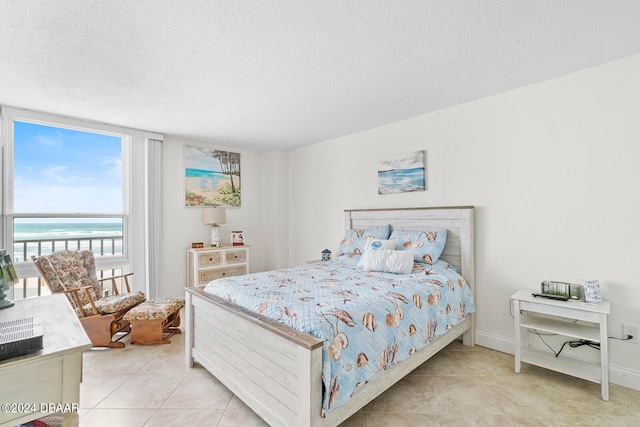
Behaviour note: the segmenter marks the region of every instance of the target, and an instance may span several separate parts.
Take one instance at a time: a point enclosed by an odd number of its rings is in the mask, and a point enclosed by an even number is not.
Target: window
[[[97,256],[124,255],[123,226],[127,217],[123,209],[123,193],[122,164],[123,146],[122,137],[19,121],[13,121],[13,253],[15,262],[28,261],[32,255],[46,254],[62,249],[92,249]]]
[[[15,120],[13,124],[13,204],[15,213],[33,213],[45,211],[49,213],[123,213],[123,179],[122,174],[123,138],[119,136],[26,122]]]
[[[158,229],[160,224],[159,191],[161,135],[148,132],[6,107],[2,107],[2,216],[0,248],[5,248],[13,257],[20,282],[14,289],[13,299],[49,293],[37,283],[39,275],[30,259],[31,255],[65,249],[90,248],[96,255],[96,267],[104,277],[135,270],[134,289],[144,291],[149,295],[149,274],[157,274],[160,256],[150,260],[147,247],[156,248],[160,237],[152,231]],[[132,164],[140,165],[135,170]]]

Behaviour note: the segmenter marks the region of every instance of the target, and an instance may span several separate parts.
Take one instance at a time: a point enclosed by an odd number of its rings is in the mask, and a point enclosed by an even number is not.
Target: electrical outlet
[[[622,338],[626,339],[630,334],[633,338],[627,341],[631,343],[638,344],[638,335],[639,331],[637,326],[622,324],[623,329]]]

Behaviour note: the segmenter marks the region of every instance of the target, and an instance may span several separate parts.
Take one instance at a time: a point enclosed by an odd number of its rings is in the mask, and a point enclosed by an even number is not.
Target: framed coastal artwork
[[[241,202],[241,157],[239,153],[212,149],[208,147],[184,145],[185,180],[185,206],[208,206],[241,207]]]
[[[412,152],[393,155],[388,156],[378,161],[378,194],[388,194],[421,191],[425,191],[426,187],[426,178],[425,155],[425,151],[416,151]]]

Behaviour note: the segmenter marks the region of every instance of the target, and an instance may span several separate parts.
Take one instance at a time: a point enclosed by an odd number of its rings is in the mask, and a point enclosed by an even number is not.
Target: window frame
[[[2,141],[2,186],[3,190],[2,201],[2,244],[13,257],[14,218],[23,218],[122,218],[123,236],[122,255],[117,255],[105,257],[96,257],[96,268],[100,270],[121,269],[126,272],[131,272],[132,246],[131,218],[132,172],[131,168],[132,146],[131,135],[124,128],[67,117],[6,107],[2,107],[1,129]],[[14,121],[24,122],[119,137],[122,142],[122,212],[94,213],[15,213],[14,208]],[[32,262],[25,260],[14,263],[19,277],[31,277],[40,275]]]

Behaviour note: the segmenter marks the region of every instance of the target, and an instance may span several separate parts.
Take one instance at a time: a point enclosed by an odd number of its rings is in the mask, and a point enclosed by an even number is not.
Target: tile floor
[[[599,385],[524,364],[520,375],[513,372],[514,356],[480,347],[469,348],[455,342],[342,424],[347,427],[402,426],[589,426],[640,426],[640,392],[611,384],[609,402],[601,401]],[[266,424],[201,366],[187,370],[184,360],[184,335],[174,335],[171,344],[143,346],[127,344],[126,349],[96,349],[85,352],[79,416],[81,427],[198,426],[262,426]]]

